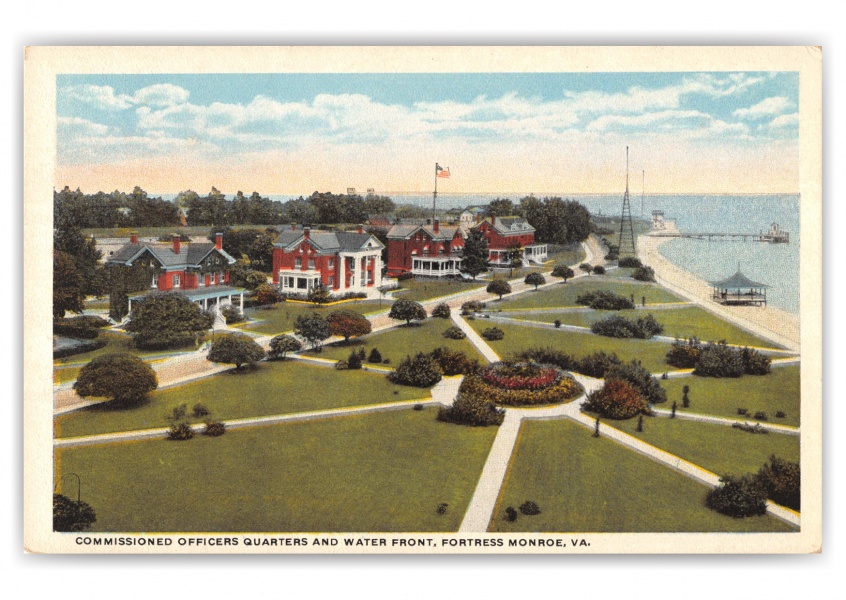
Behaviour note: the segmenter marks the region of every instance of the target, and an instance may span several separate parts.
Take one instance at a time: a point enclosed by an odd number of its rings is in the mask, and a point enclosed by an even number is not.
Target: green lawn
[[[550,312],[508,315],[518,319],[551,322],[559,320],[564,324],[588,327],[595,322],[607,318],[613,314],[631,319],[652,314],[656,320],[664,326],[664,336],[682,339],[697,337],[703,341],[725,341],[732,344],[767,347],[776,347],[773,343],[764,340],[718,317],[699,307],[681,304],[679,308],[651,310],[647,307],[633,310],[613,311],[592,310],[575,312]]]
[[[434,409],[429,408],[233,430],[218,438],[199,436],[185,442],[149,441],[64,449],[56,452],[56,481],[66,472],[78,473],[82,482],[82,499],[92,505],[97,515],[94,532],[319,532],[457,531],[476,485],[497,429],[464,427],[436,422]],[[436,514],[437,505],[448,503],[445,515]]]
[[[245,331],[271,335],[291,331],[298,316],[316,313],[325,316],[335,310],[348,310],[364,314],[386,310],[390,308],[390,302],[384,300],[380,308],[378,300],[361,300],[353,302],[347,302],[331,306],[317,307],[313,305],[290,302],[279,303],[272,308],[253,308],[245,309],[245,315],[252,320],[237,326]]]
[[[447,280],[441,281],[408,279],[399,282],[402,291],[397,290],[394,297],[397,299],[406,299],[421,302],[428,300],[461,292],[466,292],[485,288],[486,284],[459,280]]]
[[[704,503],[708,488],[664,466],[627,449],[604,437],[593,438],[591,431],[569,421],[528,421],[523,424],[513,460],[495,512],[491,530],[503,532],[531,531],[536,532],[771,532],[793,531],[791,527],[767,516],[737,519],[721,515],[707,508]],[[539,504],[541,514],[533,516],[520,515],[515,522],[506,521],[504,508],[511,506],[516,509],[527,499]]]
[[[614,268],[616,269],[611,269],[606,272],[606,277],[624,279],[630,279],[635,269],[631,268]]]
[[[665,363],[665,356],[671,344],[644,340],[609,338],[592,334],[518,325],[480,318],[468,322],[479,333],[490,327],[496,326],[505,332],[504,340],[487,342],[502,358],[510,354],[516,354],[525,349],[539,347],[551,347],[579,358],[597,351],[614,352],[625,362],[635,359],[640,360],[645,368],[654,373],[661,373],[675,369]]]
[[[624,421],[606,421],[606,425],[622,430],[659,448],[677,455],[718,475],[754,473],[774,454],[783,459],[798,462],[799,458],[800,440],[798,436],[773,433],[765,434],[748,433],[728,426],[661,417],[644,418],[643,432],[636,432],[637,418]]]
[[[418,325],[402,326],[372,334],[359,339],[351,340],[349,344],[338,343],[325,346],[321,352],[314,356],[337,360],[346,359],[353,349],[364,348],[368,356],[372,348],[377,347],[383,359],[390,359],[390,364],[383,366],[393,369],[404,357],[420,352],[428,352],[442,346],[463,352],[469,357],[479,359],[483,365],[485,360],[468,340],[454,340],[443,337],[442,332],[454,325],[450,319],[428,318]]]
[[[548,245],[548,262],[548,266],[561,265],[569,266],[583,262],[586,257],[584,249],[580,243],[576,243],[568,246],[564,246]]]
[[[759,411],[766,412],[769,423],[799,426],[801,397],[799,365],[773,368],[770,374],[763,376],[746,376],[739,378],[719,378],[697,377],[664,380],[660,383],[667,391],[669,403],[675,400],[678,404],[678,410],[726,417],[747,419],[753,422],[753,415]],[[682,408],[683,386],[690,385],[690,407],[686,409]],[[736,411],[740,407],[748,409],[748,417],[741,417]],[[780,410],[787,415],[783,418],[776,418],[775,413]]]
[[[186,402],[189,412],[195,403],[202,402],[210,411],[213,418],[220,420],[289,413],[425,398],[429,396],[429,390],[391,384],[383,375],[359,371],[340,371],[297,361],[288,360],[261,363],[256,370],[238,375],[228,372],[188,384],[152,393],[147,403],[133,408],[109,408],[107,404],[96,405],[57,417],[55,421],[56,437],[67,437],[169,426],[166,416],[176,406]],[[193,422],[202,422],[205,418],[193,418]]]
[[[600,278],[586,277],[564,284],[551,286],[536,292],[532,291],[498,302],[489,302],[488,306],[492,310],[500,309],[505,310],[528,308],[566,307],[577,306],[576,299],[578,295],[591,291],[604,290],[628,297],[634,293],[636,303],[640,304],[642,297],[646,297],[647,304],[655,303],[676,302],[683,301],[679,297],[655,284],[629,282],[608,278]]]

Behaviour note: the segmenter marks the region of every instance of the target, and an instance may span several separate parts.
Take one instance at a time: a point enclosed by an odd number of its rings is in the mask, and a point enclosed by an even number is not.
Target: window
[[[178,274],[174,274],[172,278],[172,287],[175,288],[179,288],[181,284],[180,281],[180,277]]]
[[[221,271],[218,275],[218,282],[220,285],[224,285],[225,283],[225,274],[222,272]]]
[[[152,278],[151,287],[154,288],[158,287],[158,275],[153,275]]]
[[[295,268],[297,269],[301,269],[302,267],[302,258],[300,257],[296,257],[295,260]]]
[[[329,269],[333,269],[334,267],[334,259],[335,258],[332,257],[328,258],[327,265]]]
[[[333,276],[329,276],[328,279],[328,287],[334,287],[334,278]]]
[[[315,268],[315,259],[312,258],[308,260],[308,269],[310,270],[314,270]]]
[[[199,274],[198,275],[198,287],[204,287],[205,285],[205,274],[201,273]]]

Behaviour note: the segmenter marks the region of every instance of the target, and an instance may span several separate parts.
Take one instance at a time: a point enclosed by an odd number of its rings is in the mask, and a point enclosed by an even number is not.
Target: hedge
[[[598,310],[616,310],[633,309],[635,307],[631,300],[608,291],[591,291],[577,296],[576,303],[580,305],[585,305]]]
[[[664,332],[664,327],[654,319],[651,313],[644,317],[638,317],[634,321],[618,315],[614,315],[602,320],[596,322],[592,324],[591,329],[592,333],[608,337],[619,338],[628,338],[649,339]]]
[[[447,422],[464,425],[475,426],[501,425],[504,419],[505,411],[496,407],[493,403],[478,398],[459,395],[450,407],[440,407],[437,416],[438,421]]]

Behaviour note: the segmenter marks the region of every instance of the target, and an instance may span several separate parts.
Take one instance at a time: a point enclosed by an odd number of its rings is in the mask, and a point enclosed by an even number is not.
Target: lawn
[[[625,448],[606,438],[591,438],[591,431],[569,421],[529,421],[524,423],[490,530],[504,532],[764,532],[792,531],[791,527],[769,516],[735,519],[712,511],[703,504],[708,488],[664,466]],[[534,516],[520,515],[514,523],[505,519],[505,508],[511,506],[516,509],[527,499],[539,504],[542,513]]]
[[[717,378],[695,377],[665,380],[660,383],[666,390],[670,404],[674,399],[678,404],[678,410],[725,417],[747,419],[753,422],[753,415],[759,411],[765,412],[770,423],[795,426],[799,426],[801,397],[799,365],[773,368],[770,374],[763,376],[746,376],[739,378]],[[690,385],[690,407],[686,409],[682,408],[683,386]],[[748,409],[748,417],[739,416],[736,410],[740,407]],[[787,415],[783,418],[776,418],[775,413],[780,410]]]
[[[636,432],[637,418],[624,421],[605,421],[606,425],[622,430],[661,449],[677,455],[718,475],[754,473],[774,454],[782,459],[799,462],[800,437],[776,433],[762,434],[748,433],[728,426],[664,417],[644,418],[643,432]]]
[[[450,319],[428,318],[418,325],[413,324],[409,327],[404,325],[352,340],[349,344],[337,343],[325,346],[321,352],[314,356],[337,360],[346,359],[353,349],[364,348],[368,357],[373,347],[377,347],[383,359],[390,359],[390,363],[386,368],[394,368],[404,357],[420,352],[428,352],[442,346],[463,352],[470,358],[478,358],[483,365],[485,361],[472,344],[466,340],[454,340],[443,337],[442,332],[455,324]]]
[[[56,452],[56,480],[64,473],[78,473],[82,482],[82,499],[92,505],[97,515],[94,532],[320,532],[456,531],[471,498],[497,429],[464,427],[436,422],[434,408],[421,411],[408,410],[234,430],[218,438],[197,437],[185,442],[149,441],[64,449]],[[448,504],[445,515],[438,515],[436,509],[441,502]]]
[[[682,301],[679,297],[655,284],[620,281],[616,279],[600,277],[595,278],[591,276],[569,281],[565,284],[551,286],[542,290],[529,292],[498,302],[489,302],[488,306],[492,310],[500,309],[504,310],[534,308],[563,307],[570,307],[577,306],[576,301],[577,296],[587,292],[600,290],[609,291],[627,297],[633,294],[636,302],[640,304],[642,296],[646,298],[647,304],[673,302],[678,302]]]
[[[579,358],[597,351],[614,352],[625,362],[635,359],[640,360],[645,368],[654,374],[675,370],[665,363],[665,356],[671,344],[644,340],[610,338],[592,334],[519,325],[499,322],[482,318],[478,318],[468,322],[479,333],[490,327],[496,326],[505,332],[504,340],[487,342],[501,357],[517,353],[528,348],[551,347]]]
[[[407,279],[399,282],[402,291],[398,290],[394,292],[395,299],[406,299],[421,302],[440,297],[458,293],[482,289],[487,285],[481,282],[477,283],[453,279],[440,281]]]
[[[57,417],[55,421],[56,437],[70,437],[120,431],[165,427],[169,425],[166,416],[175,406],[186,403],[190,414],[193,405],[201,401],[211,412],[211,417],[221,420],[391,402],[429,397],[429,390],[391,384],[383,375],[359,371],[336,371],[331,368],[307,364],[300,361],[287,360],[262,363],[253,371],[242,374],[225,373],[184,385],[154,392],[146,403],[133,408],[111,408],[106,404],[96,405]],[[203,422],[203,417],[188,419],[195,422]]]
[[[717,341],[724,340],[731,344],[767,347],[774,347],[774,345],[718,317],[699,307],[681,304],[679,308],[663,308],[650,311],[648,307],[633,310],[613,311],[595,310],[559,312],[550,311],[542,313],[516,313],[510,316],[520,319],[548,322],[559,320],[564,324],[588,327],[593,323],[613,315],[617,315],[632,319],[652,314],[656,320],[664,326],[664,336],[682,339],[696,337],[703,341]]]
[[[347,302],[331,306],[317,307],[313,305],[290,302],[280,303],[271,308],[253,308],[245,309],[245,315],[252,320],[237,326],[245,331],[271,335],[278,334],[293,330],[295,320],[298,316],[316,313],[325,316],[336,310],[348,310],[364,314],[386,310],[390,308],[390,302],[383,300],[381,308],[378,301],[362,300],[353,302]]]
[[[546,264],[551,267],[555,265],[561,265],[570,266],[582,263],[586,257],[584,249],[580,243],[576,243],[566,246],[561,246],[550,244],[548,246],[548,261],[553,261]]]

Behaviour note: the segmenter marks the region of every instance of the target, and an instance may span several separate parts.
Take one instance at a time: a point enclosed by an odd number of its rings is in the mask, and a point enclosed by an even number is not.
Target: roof
[[[212,252],[216,250],[215,244],[210,242],[204,243],[183,243],[178,254],[174,252],[172,243],[148,243],[126,244],[117,251],[108,259],[108,263],[118,263],[131,266],[132,262],[148,250],[164,267],[193,266],[198,266],[201,261]],[[217,250],[231,264],[236,262],[234,258],[223,250]]]
[[[750,280],[738,270],[735,274],[728,278],[720,281],[713,281],[709,283],[717,288],[732,289],[770,288],[768,285]]]
[[[461,231],[459,226],[439,225],[439,230],[436,234],[432,225],[408,224],[399,224],[393,226],[387,233],[387,238],[400,239],[407,239],[419,231],[423,231],[432,239],[436,241],[447,241],[452,240],[458,231]]]
[[[330,232],[310,231],[309,241],[321,252],[357,251],[361,249],[372,240],[374,247],[384,248],[383,244],[376,238],[369,233],[345,232]],[[304,230],[286,230],[279,235],[274,245],[285,249],[298,244],[304,239]]]
[[[497,217],[493,226],[496,231],[503,235],[509,235],[534,232],[535,228],[531,226],[525,218],[521,217]],[[490,219],[485,219],[482,223],[490,223]]]
[[[237,287],[217,285],[215,286],[203,287],[191,289],[177,289],[166,291],[162,291],[154,290],[128,294],[126,295],[133,299],[152,295],[163,294],[180,294],[185,296],[194,301],[203,299],[218,298],[225,296],[234,295],[243,293],[246,289]]]

